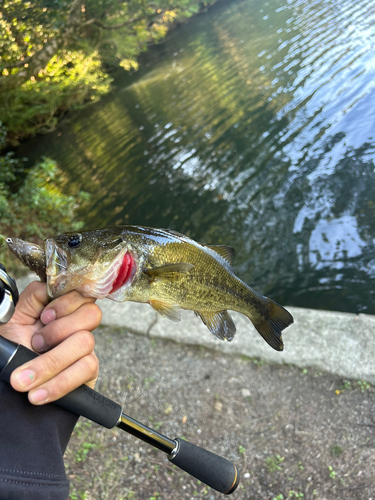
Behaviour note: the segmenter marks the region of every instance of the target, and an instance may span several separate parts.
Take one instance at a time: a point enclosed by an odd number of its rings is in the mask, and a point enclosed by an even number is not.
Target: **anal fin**
[[[211,312],[205,312],[195,311],[195,314],[200,317],[205,325],[206,325],[213,335],[224,341],[232,341],[236,332],[236,328],[232,318],[227,310],[218,312],[215,311]]]

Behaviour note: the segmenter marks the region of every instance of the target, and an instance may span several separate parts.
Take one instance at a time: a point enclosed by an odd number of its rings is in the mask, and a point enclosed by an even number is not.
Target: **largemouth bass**
[[[234,338],[236,328],[228,310],[237,311],[247,316],[260,334],[270,346],[279,351],[283,349],[282,330],[294,322],[291,314],[280,305],[256,292],[234,274],[231,264],[234,250],[226,246],[203,245],[175,231],[135,226],[119,226],[96,230],[66,233],[45,240],[45,249],[30,247],[34,257],[25,255],[28,251],[27,242],[8,238],[6,242],[13,252],[29,267],[31,261],[41,278],[43,274],[42,264],[44,260],[48,292],[52,299],[73,290],[77,290],[86,297],[107,298],[118,302],[129,301],[148,303],[161,315],[173,321],[181,321],[181,309],[193,310],[213,334],[220,339],[230,341]]]

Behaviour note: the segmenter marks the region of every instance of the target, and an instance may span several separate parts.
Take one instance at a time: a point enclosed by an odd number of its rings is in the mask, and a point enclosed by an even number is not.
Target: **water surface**
[[[19,153],[34,158],[43,154],[55,158],[68,177],[70,194],[82,189],[92,194],[90,207],[83,213],[89,228],[118,224],[138,224],[175,229],[203,242],[232,245],[236,251],[234,267],[238,275],[252,286],[283,304],[357,312],[375,313],[375,82],[375,5],[369,0],[248,0],[220,3],[175,31],[165,43],[151,49],[140,72],[117,82],[117,89],[96,105],[77,113],[71,121],[56,132],[29,142]]]

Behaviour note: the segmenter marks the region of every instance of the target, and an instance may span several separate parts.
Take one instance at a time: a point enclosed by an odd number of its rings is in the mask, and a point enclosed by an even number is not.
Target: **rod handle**
[[[107,428],[111,428],[115,427],[121,417],[122,409],[119,404],[109,399],[84,384],[62,398],[52,402],[72,412],[85,417]],[[39,355],[22,345],[18,345],[0,336],[0,348],[5,347],[8,355],[13,347],[13,356],[0,373],[0,378],[9,383],[11,374],[17,367],[37,357]]]
[[[168,457],[169,461],[217,491],[228,495],[234,492],[239,483],[240,477],[239,471],[236,466],[226,459],[194,444],[179,438],[175,440],[178,444],[177,449]]]

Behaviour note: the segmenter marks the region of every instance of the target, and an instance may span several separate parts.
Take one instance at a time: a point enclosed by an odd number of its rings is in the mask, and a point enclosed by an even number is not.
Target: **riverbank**
[[[231,313],[237,328],[235,339],[230,343],[225,343],[211,335],[200,319],[195,316],[193,312],[183,311],[181,324],[173,323],[157,315],[149,305],[129,303],[121,304],[109,301],[101,301],[99,304],[103,312],[103,325],[123,327],[132,332],[158,338],[189,344],[202,346],[228,354],[233,354],[262,359],[267,362],[292,365],[302,368],[310,368],[354,379],[362,379],[375,385],[375,345],[374,341],[375,329],[375,316],[361,314],[357,315],[353,314],[291,307],[286,307],[294,317],[294,323],[283,332],[284,352],[277,352],[270,348],[254,329],[248,319],[238,313]]]
[[[237,328],[235,339],[229,343],[223,342],[213,336],[199,318],[191,311],[182,311],[182,321],[176,324],[161,317],[147,304],[140,304],[131,302],[119,303],[108,300],[97,301],[103,313],[102,324],[109,327],[122,328],[130,332],[156,339],[171,340],[175,342],[191,345],[198,345],[227,354],[245,356],[249,358],[260,359],[269,363],[292,365],[306,370],[310,369],[329,373],[350,379],[363,380],[375,386],[375,345],[374,341],[375,329],[375,315],[355,314],[290,307],[288,309],[294,317],[294,323],[283,332],[284,352],[277,352],[270,348],[259,335],[246,317],[238,313],[231,312]],[[34,276],[30,274],[17,282],[21,291]]]
[[[370,500],[375,490],[375,429],[374,424],[375,390],[370,386],[362,386],[339,377],[311,369],[306,370],[287,365],[278,365],[201,347],[133,334],[123,327],[99,327],[95,334],[101,369],[97,389],[122,405],[126,414],[172,438],[183,436],[190,441],[227,458],[237,465],[241,473],[240,487],[229,497],[235,500],[284,500],[288,499],[319,500]],[[165,454],[118,429],[106,430],[82,418],[68,447],[66,458],[67,471],[72,483],[70,499],[101,500],[219,500],[225,498],[169,463]]]

